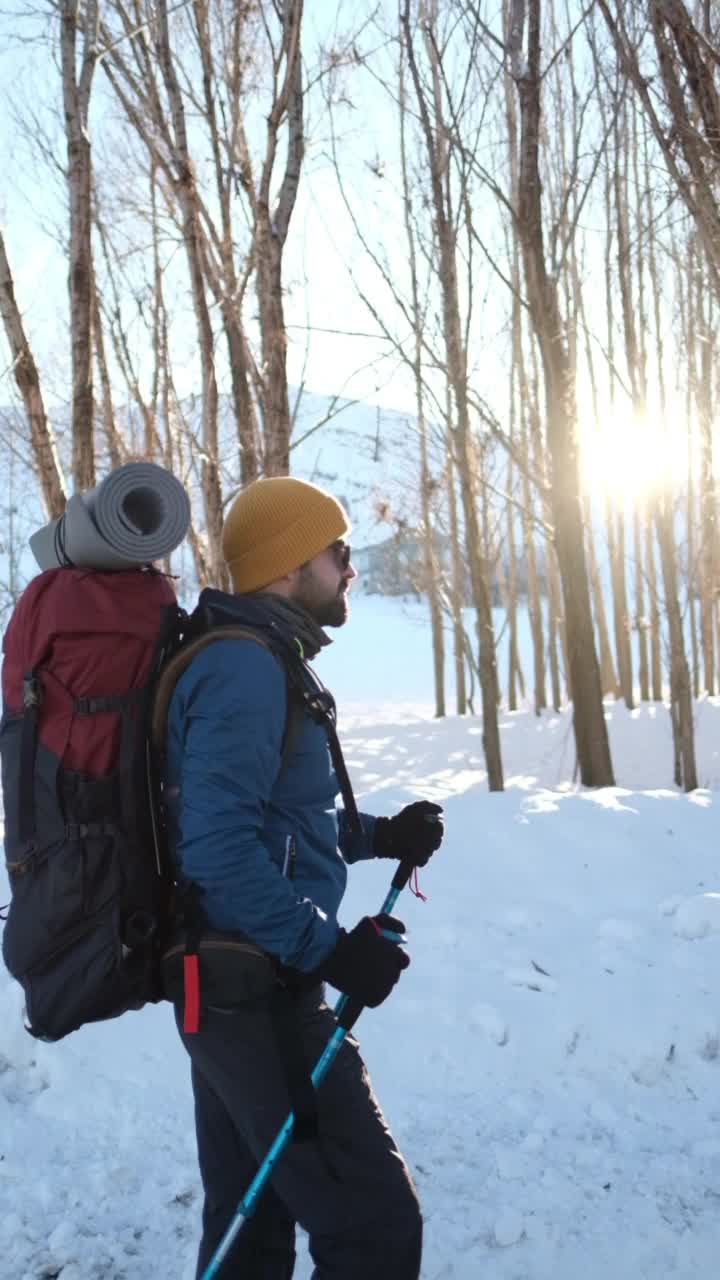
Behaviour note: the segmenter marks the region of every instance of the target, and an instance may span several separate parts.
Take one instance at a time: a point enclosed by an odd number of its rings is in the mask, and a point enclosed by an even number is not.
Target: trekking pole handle
[[[390,889],[383,903],[379,914],[390,914],[402,890],[407,886],[414,869],[414,864],[410,859],[406,858],[401,860],[392,880]],[[342,995],[336,1004],[334,1011],[339,1026],[346,1032],[350,1030],[360,1015],[364,1006],[357,1001]]]
[[[400,893],[407,885],[415,869],[415,865],[411,859],[407,857],[400,860],[397,870],[391,882],[391,894],[394,892],[392,904],[393,905]]]
[[[347,999],[339,1011],[335,1010],[338,1026],[345,1033],[350,1031],[362,1012],[365,1006],[357,1000]]]

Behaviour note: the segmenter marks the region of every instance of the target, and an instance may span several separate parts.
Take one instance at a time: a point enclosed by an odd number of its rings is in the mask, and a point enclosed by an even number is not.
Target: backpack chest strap
[[[75,714],[84,716],[112,712],[123,711],[134,703],[139,701],[146,691],[141,688],[119,695],[93,696],[82,696],[74,699],[73,708]]]
[[[326,734],[332,761],[338,781],[350,831],[354,833],[362,834],[363,828],[335,724],[334,699],[323,689],[304,690],[303,697],[307,711],[316,722],[322,726]]]

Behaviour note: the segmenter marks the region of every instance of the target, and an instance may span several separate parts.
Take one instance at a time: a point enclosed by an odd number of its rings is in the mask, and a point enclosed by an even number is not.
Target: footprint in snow
[[[492,1230],[492,1242],[496,1247],[507,1248],[519,1242],[525,1234],[525,1225],[523,1217],[514,1209],[506,1208],[498,1215]]]
[[[676,909],[673,930],[675,936],[688,941],[695,941],[703,939],[711,935],[720,933],[720,893],[705,893],[684,900]]]
[[[0,1054],[0,1094],[8,1104],[16,1104],[27,1102],[32,1097],[43,1092],[49,1088],[49,1080],[44,1072],[33,1061],[20,1067]]]
[[[524,987],[532,991],[554,993],[558,991],[558,983],[540,968],[535,966],[530,966],[526,968],[515,968],[506,970],[504,976],[511,985],[518,987]]]
[[[496,1009],[489,1004],[479,1003],[471,1007],[468,1014],[469,1024],[487,1037],[487,1039],[502,1047],[508,1043],[509,1037],[509,1028]]]

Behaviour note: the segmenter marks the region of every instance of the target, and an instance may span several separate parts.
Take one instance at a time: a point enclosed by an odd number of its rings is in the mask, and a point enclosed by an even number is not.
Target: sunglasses
[[[347,571],[350,563],[351,553],[351,547],[342,540],[339,540],[331,544],[330,548],[339,566],[343,571]]]

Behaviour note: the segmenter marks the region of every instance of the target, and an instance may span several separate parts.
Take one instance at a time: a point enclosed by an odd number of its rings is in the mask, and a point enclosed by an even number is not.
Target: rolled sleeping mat
[[[75,494],[68,500],[64,514],[34,533],[29,540],[31,549],[41,570],[71,565],[102,570],[118,570],[151,563],[168,554],[180,544],[189,529],[191,514],[189,498],[180,482],[168,471],[154,463],[130,462],[110,472],[100,484],[85,494]]]

